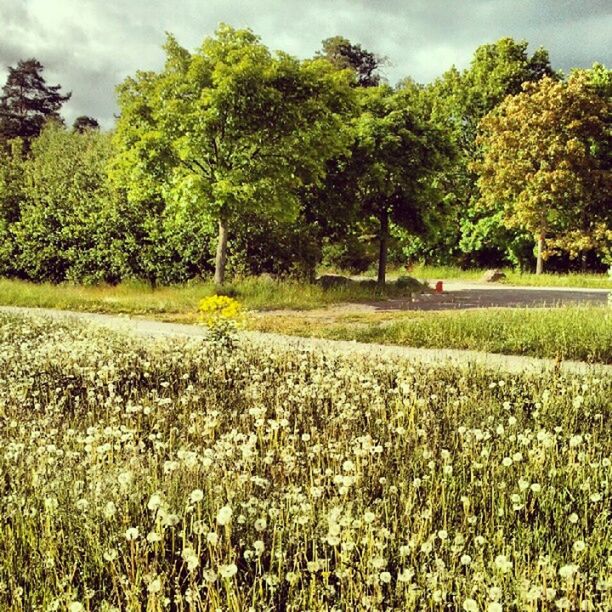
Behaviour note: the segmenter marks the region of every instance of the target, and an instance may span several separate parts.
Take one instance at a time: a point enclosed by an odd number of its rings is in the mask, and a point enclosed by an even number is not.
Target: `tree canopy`
[[[543,270],[546,238],[561,239],[576,231],[584,237],[594,238],[603,225],[609,227],[610,217],[609,207],[612,176],[598,153],[597,145],[606,140],[606,126],[603,118],[609,111],[609,105],[594,90],[584,75],[574,74],[565,82],[546,77],[537,83],[525,83],[520,94],[508,97],[480,123],[482,132],[478,140],[483,149],[483,161],[475,163],[482,204],[496,210],[501,205],[506,223],[526,230],[536,237],[538,245],[538,273]]]
[[[381,81],[379,70],[386,60],[363,48],[361,45],[352,43],[347,39],[341,36],[335,36],[322,41],[322,51],[317,55],[323,57],[329,61],[337,68],[341,70],[346,69],[352,70],[355,74],[356,78],[356,85],[360,87],[372,87],[380,85]]]
[[[23,139],[27,142],[39,135],[46,121],[50,119],[61,121],[59,111],[64,103],[70,99],[71,93],[63,95],[60,93],[61,85],[48,85],[42,74],[44,68],[38,60],[33,58],[26,60],[20,60],[16,67],[9,67],[9,73],[0,98],[0,139],[7,141],[18,137]]]
[[[189,53],[170,36],[165,46],[167,57],[165,69],[160,74],[146,73],[126,81],[120,88],[121,117],[118,122],[116,141],[119,151],[116,169],[126,179],[130,197],[149,197],[159,184],[163,185],[164,197],[211,219],[219,228],[215,278],[218,283],[223,283],[229,227],[238,222],[241,213],[264,209],[269,217],[294,218],[299,208],[297,190],[302,185],[320,180],[324,174],[325,160],[347,148],[349,138],[342,116],[351,110],[352,100],[348,77],[322,60],[299,61],[283,53],[273,55],[250,30],[238,30],[222,25],[214,37],[208,38],[194,54]]]

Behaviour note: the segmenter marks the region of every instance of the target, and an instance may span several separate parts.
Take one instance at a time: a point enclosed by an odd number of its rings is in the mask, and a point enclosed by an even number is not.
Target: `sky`
[[[61,84],[64,91],[72,91],[72,99],[64,106],[63,113],[68,122],[83,114],[93,116],[105,127],[111,128],[116,110],[115,86],[138,70],[159,70],[163,64],[162,46],[167,31],[173,33],[184,47],[193,50],[223,22],[236,27],[250,27],[271,50],[283,50],[301,58],[313,56],[327,37],[340,35],[389,60],[383,72],[392,85],[407,75],[422,83],[431,81],[453,65],[466,68],[476,48],[505,36],[528,41],[530,52],[541,46],[549,50],[553,67],[567,71],[572,67],[588,67],[597,61],[610,67],[612,63],[612,4],[607,0],[0,0],[0,85],[5,83],[8,66],[14,66],[19,59],[36,58],[45,66],[44,76],[48,84]]]

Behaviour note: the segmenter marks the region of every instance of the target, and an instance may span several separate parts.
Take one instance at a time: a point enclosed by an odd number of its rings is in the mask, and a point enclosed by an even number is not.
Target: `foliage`
[[[470,166],[480,155],[476,138],[479,121],[507,97],[519,93],[523,82],[537,82],[544,76],[558,78],[551,68],[547,51],[539,49],[529,56],[526,41],[516,41],[511,38],[503,38],[496,42],[478,47],[468,68],[462,71],[453,67],[420,92],[422,103],[429,110],[431,121],[446,132],[455,149],[455,155],[438,175],[437,179],[445,204],[443,216],[437,220],[435,233],[429,243],[428,257],[432,259],[437,255],[435,247],[450,255],[446,263],[459,260],[474,265],[488,266],[503,263],[519,263],[523,268],[527,263],[520,247],[513,246],[521,243],[523,237],[514,230],[506,227],[495,214],[485,215],[475,204],[478,195],[476,184],[477,177]]]
[[[214,295],[202,299],[198,305],[200,320],[207,328],[210,336],[212,340],[227,346],[233,346],[237,339],[236,333],[245,323],[245,317],[240,302],[228,296],[222,295]]]
[[[495,211],[503,209],[505,223],[526,231],[538,238],[540,245],[538,257],[539,265],[547,253],[543,251],[545,238],[568,238],[576,230],[585,241],[573,240],[576,250],[592,249],[600,231],[603,239],[609,238],[611,182],[610,170],[604,167],[595,147],[607,139],[603,115],[607,110],[605,102],[593,92],[583,76],[575,74],[563,83],[546,77],[536,84],[526,84],[522,93],[507,98],[481,122],[482,132],[479,141],[485,151],[482,160],[474,165],[479,173],[478,183],[483,207]]]
[[[44,68],[40,62],[33,58],[26,60],[20,60],[16,67],[9,67],[7,80],[2,89],[2,94],[0,98],[0,145],[2,140],[6,141],[16,138],[21,138],[27,143],[39,135],[45,123],[49,120],[62,121],[59,112],[64,102],[69,101],[71,93],[64,95],[60,93],[61,85],[47,85],[42,73]]]
[[[6,151],[0,146],[0,276],[14,276],[19,273],[15,266],[16,248],[15,239],[10,227],[19,219],[22,202],[24,198],[24,182],[23,178],[24,164],[23,142],[19,139],[14,139],[11,143],[10,150]]]
[[[385,280],[390,220],[414,233],[422,232],[426,215],[426,204],[436,196],[428,179],[440,167],[445,147],[442,134],[431,126],[423,122],[407,103],[402,93],[394,93],[386,86],[361,90],[361,113],[356,124],[356,141],[351,161],[357,167],[355,187],[363,218],[373,217],[378,223],[379,252],[378,267],[378,283],[384,286]]]
[[[16,266],[20,273],[28,278],[39,281],[48,280],[56,282],[68,279],[89,282],[99,281],[116,282],[125,275],[129,253],[124,224],[126,220],[115,205],[106,180],[106,164],[111,154],[109,136],[92,131],[81,133],[68,131],[60,125],[54,123],[47,126],[39,138],[33,141],[29,158],[23,162],[24,181],[18,219],[9,227],[17,246]]]
[[[100,125],[96,119],[85,115],[81,115],[76,118],[73,123],[73,130],[81,133],[87,130],[96,130],[100,129]]]
[[[350,109],[351,99],[348,76],[321,59],[301,62],[285,54],[272,55],[251,31],[221,26],[213,38],[206,39],[200,49],[191,55],[169,36],[166,46],[167,59],[164,71],[159,74],[145,73],[126,81],[120,88],[121,115],[116,132],[117,155],[116,174],[133,200],[147,200],[160,194],[187,209],[189,214],[204,215],[219,225],[215,280],[221,284],[224,279],[228,230],[244,213],[265,211],[266,218],[294,219],[299,209],[297,190],[301,185],[320,180],[324,173],[325,160],[347,148],[347,137],[342,117]]]
[[[361,87],[374,87],[381,84],[381,78],[379,72],[380,67],[384,64],[385,58],[380,57],[371,52],[363,49],[361,45],[352,43],[347,39],[341,36],[336,36],[322,40],[322,50],[317,56],[323,57],[329,61],[337,68],[341,70],[348,69],[355,73],[356,80],[355,85]]]
[[[4,479],[0,502],[0,607],[7,609],[195,609],[397,609],[483,609],[493,602],[505,609],[609,609],[612,604],[609,574],[612,548],[609,473],[612,448],[609,376],[541,374],[513,376],[471,368],[433,368],[411,361],[301,351],[289,352],[272,345],[248,345],[232,351],[200,341],[123,338],[95,328],[0,316],[0,403],[3,413],[0,434],[0,469]]]

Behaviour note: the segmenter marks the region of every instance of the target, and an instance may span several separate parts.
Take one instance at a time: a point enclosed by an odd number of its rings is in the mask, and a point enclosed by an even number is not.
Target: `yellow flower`
[[[241,304],[236,300],[227,296],[214,295],[201,300],[198,307],[201,321],[208,327],[215,327],[226,322],[234,322],[237,326],[242,322],[243,314]]]

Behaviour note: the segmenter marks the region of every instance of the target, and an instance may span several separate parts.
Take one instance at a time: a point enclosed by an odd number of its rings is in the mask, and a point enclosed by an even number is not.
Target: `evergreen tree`
[[[46,121],[52,119],[61,121],[59,111],[64,102],[70,99],[71,93],[64,95],[60,93],[61,85],[47,85],[42,73],[44,68],[40,62],[33,58],[26,60],[20,60],[16,67],[9,67],[9,74],[0,97],[0,140],[7,141],[20,136],[26,143],[39,135]]]

